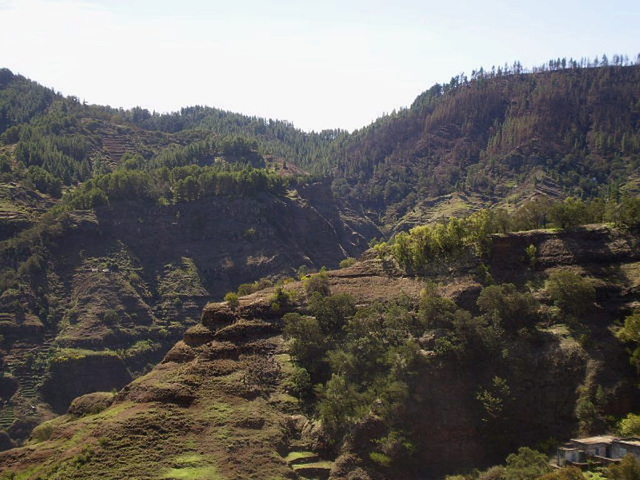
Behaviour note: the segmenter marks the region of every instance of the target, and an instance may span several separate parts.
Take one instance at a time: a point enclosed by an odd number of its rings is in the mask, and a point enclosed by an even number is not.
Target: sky
[[[640,2],[636,0],[482,0],[328,0],[318,1],[294,0],[173,0],[0,0],[0,66],[88,103],[127,108],[139,106],[162,113],[193,105],[205,105],[254,116],[290,121],[298,128],[318,131],[329,128],[352,130],[368,125],[379,116],[410,105],[416,96],[436,83],[447,83],[452,76],[519,60],[524,67],[538,66],[553,58],[576,58],[620,54],[635,59],[640,51]]]

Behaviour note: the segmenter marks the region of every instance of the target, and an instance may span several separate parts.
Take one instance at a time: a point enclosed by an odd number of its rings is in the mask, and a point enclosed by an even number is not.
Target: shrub
[[[505,480],[533,480],[545,474],[550,472],[551,468],[547,458],[544,454],[527,447],[520,447],[517,454],[511,454],[506,458]]]
[[[540,477],[540,480],[584,480],[587,478],[578,467],[565,467]],[[600,478],[597,476],[591,476],[590,474],[589,478],[595,479]]]
[[[230,308],[235,310],[239,305],[239,299],[238,294],[237,294],[233,292],[229,292],[225,295],[224,299],[228,304]]]
[[[271,299],[271,307],[273,311],[279,311],[289,306],[292,302],[291,294],[285,290],[281,287],[277,287]]]
[[[51,436],[53,432],[53,426],[50,422],[46,422],[39,425],[32,431],[31,438],[36,442],[40,442],[48,440]]]
[[[292,369],[289,381],[287,385],[287,389],[289,393],[301,399],[308,398],[312,392],[312,382],[308,371],[304,368],[294,365]]]
[[[238,296],[243,296],[248,295],[262,289],[269,287],[273,285],[273,283],[270,279],[266,278],[262,278],[251,283],[244,283],[239,285],[237,290]]]
[[[336,333],[345,325],[347,319],[356,313],[355,300],[348,294],[341,294],[330,296],[323,296],[317,292],[312,297],[309,303],[309,308],[312,314],[316,318],[321,329],[324,334],[328,335]]]
[[[640,463],[636,457],[632,454],[628,454],[620,463],[610,465],[607,470],[607,478],[614,480],[640,480]]]
[[[629,413],[624,419],[620,421],[619,428],[620,434],[624,436],[640,436],[640,415]]]
[[[616,336],[620,341],[632,344],[631,357],[630,361],[640,372],[640,310],[625,318],[624,326],[616,332]]]
[[[562,270],[551,274],[545,283],[545,288],[556,306],[560,308],[565,314],[579,316],[584,313],[592,306],[595,301],[595,288],[590,280],[583,278],[575,273],[567,270]]]
[[[454,302],[449,299],[441,297],[437,291],[437,286],[433,283],[428,283],[422,291],[420,296],[418,317],[422,324],[427,328],[447,328],[451,326],[453,320],[453,316],[457,308]]]
[[[501,466],[494,466],[483,472],[478,475],[478,480],[504,480],[505,476],[505,467]]]
[[[313,294],[317,293],[323,296],[327,296],[330,295],[330,289],[328,276],[325,271],[322,271],[305,278],[304,278],[303,283],[305,290],[305,292],[310,298]]]
[[[505,379],[495,376],[492,381],[492,384],[487,388],[481,388],[475,397],[482,404],[484,416],[483,420],[488,421],[500,419],[503,415],[505,404],[509,399],[511,393],[507,382]]]
[[[553,205],[549,213],[551,220],[556,227],[563,229],[570,229],[586,222],[587,218],[587,213],[586,206],[582,200],[569,197],[563,202],[559,202]]]
[[[34,276],[42,272],[45,266],[46,261],[43,256],[39,253],[34,253],[25,261],[21,263],[19,267],[17,272],[19,276],[27,275]]]
[[[239,284],[237,291],[238,296],[243,296],[248,295],[256,291],[254,288],[253,284],[249,283]]]
[[[536,246],[532,244],[530,244],[525,250],[525,255],[526,253],[529,263],[530,267],[533,268],[536,266],[538,258],[538,250]]]
[[[495,229],[492,214],[489,210],[482,210],[462,219],[454,217],[445,222],[432,225],[423,225],[412,228],[409,232],[400,232],[395,236],[391,245],[391,253],[400,266],[410,273],[423,275],[431,262],[449,261],[464,257],[470,251],[478,257],[483,257],[488,253],[491,242],[490,233]]]
[[[506,330],[515,331],[524,327],[531,327],[535,321],[538,304],[534,297],[529,292],[523,293],[518,292],[513,284],[503,284],[501,285],[492,285],[487,287],[482,290],[477,300],[477,305],[481,311],[492,317],[494,321],[498,321]]]
[[[637,228],[640,224],[640,198],[627,197],[623,198],[619,205],[618,205],[614,214],[614,221],[619,226],[632,229]]]
[[[297,313],[288,313],[283,316],[284,326],[283,332],[285,339],[290,340],[290,345],[289,352],[297,361],[301,365],[313,375],[321,364],[327,348],[325,337],[316,318],[308,316],[303,316]]]
[[[380,466],[385,467],[389,467],[392,463],[392,459],[387,455],[383,453],[377,452],[371,452],[369,455],[372,461]]]
[[[55,197],[60,197],[62,184],[61,180],[42,168],[37,166],[30,166],[27,172],[26,179],[25,177],[26,182],[30,184],[43,193],[48,193]]]
[[[357,260],[356,259],[352,257],[348,257],[340,262],[339,265],[340,268],[346,268],[351,266],[355,264]]]

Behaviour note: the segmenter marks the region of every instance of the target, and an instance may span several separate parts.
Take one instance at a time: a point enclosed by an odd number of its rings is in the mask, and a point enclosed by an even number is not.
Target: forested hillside
[[[65,185],[111,169],[124,151],[139,154],[143,159],[129,160],[129,168],[160,166],[156,159],[150,164],[155,148],[168,146],[171,140],[184,145],[206,139],[209,131],[241,156],[248,145],[267,158],[276,158],[314,173],[332,176],[334,190],[340,197],[363,203],[380,223],[390,227],[413,210],[415,223],[429,216],[428,210],[453,194],[459,202],[453,208],[478,206],[507,199],[518,204],[537,191],[557,195],[592,196],[616,194],[626,186],[635,187],[640,147],[639,66],[626,64],[618,57],[602,66],[559,59],[533,73],[524,73],[520,64],[455,77],[446,85],[437,84],[418,96],[411,107],[394,112],[351,134],[336,130],[305,134],[287,122],[246,116],[207,107],[189,107],[170,114],[157,114],[138,108],[127,111],[81,104],[74,98],[66,98],[4,70],[0,130],[6,144],[18,143],[18,158],[26,166],[41,166]],[[113,139],[96,139],[105,122],[119,126],[113,135],[122,136],[122,129],[138,128],[136,135],[147,141],[134,140],[128,145],[118,145],[123,152],[109,152]],[[192,155],[181,164],[207,161]],[[25,130],[15,126],[33,120],[33,125]]]
[[[450,210],[472,209],[502,201],[519,204],[537,192],[558,196],[571,195],[581,197],[616,195],[626,187],[636,189],[640,162],[640,66],[574,67],[559,60],[549,69],[533,74],[519,73],[517,68],[491,73],[474,72],[471,78],[456,77],[447,85],[436,85],[419,96],[409,108],[383,118],[345,139],[336,150],[334,189],[340,195],[356,198],[381,216],[381,222],[391,228],[406,216],[411,224],[423,222],[440,202],[449,201]]]

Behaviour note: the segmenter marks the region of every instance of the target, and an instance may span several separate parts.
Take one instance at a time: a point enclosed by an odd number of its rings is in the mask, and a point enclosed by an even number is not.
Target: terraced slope
[[[637,236],[600,227],[571,233],[537,231],[495,237],[491,269],[494,277],[537,286],[554,270],[567,268],[595,279],[598,301],[584,317],[581,325],[541,322],[520,336],[510,337],[510,370],[496,371],[496,359],[479,356],[469,368],[433,350],[437,331],[428,331],[418,340],[426,362],[418,372],[408,412],[415,430],[418,464],[381,465],[369,454],[384,426],[373,405],[338,449],[327,448],[326,433],[300,400],[291,395],[292,360],[282,334],[282,316],[289,311],[307,312],[303,284],[296,281],[285,286],[299,301],[274,311],[274,288],[242,297],[234,310],[227,303],[211,303],[204,309],[200,324],[190,328],[159,365],[102,403],[93,398],[79,397],[69,414],[38,426],[27,446],[0,454],[0,472],[20,478],[103,478],[107,479],[212,478],[350,478],[422,478],[498,461],[516,445],[573,435],[579,423],[574,415],[580,392],[590,391],[598,385],[607,400],[596,407],[611,415],[622,415],[638,401],[635,373],[609,327],[640,302],[640,253]],[[351,267],[328,273],[331,293],[350,293],[361,306],[400,297],[418,299],[424,281],[403,276],[396,265],[370,251]],[[475,267],[464,264],[432,278],[449,297],[472,308],[485,280]],[[506,423],[488,423],[478,402],[478,389],[498,373],[508,379],[512,397],[505,406]],[[533,269],[521,252],[524,245],[535,244],[540,252],[538,265]],[[545,290],[536,293],[544,304]]]

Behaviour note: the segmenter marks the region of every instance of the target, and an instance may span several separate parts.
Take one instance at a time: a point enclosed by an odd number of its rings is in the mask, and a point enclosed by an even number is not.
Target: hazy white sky
[[[484,0],[382,0],[328,0],[311,2],[303,0],[185,0],[179,1],[123,0],[0,0],[0,65],[65,94],[74,95],[87,102],[122,107],[140,106],[164,113],[197,103],[262,117],[289,120],[302,129],[344,128],[350,130],[364,126],[385,112],[409,105],[419,93],[460,73],[520,60],[527,67],[539,65],[551,58],[625,54],[634,59],[640,51],[640,2],[636,0]]]

